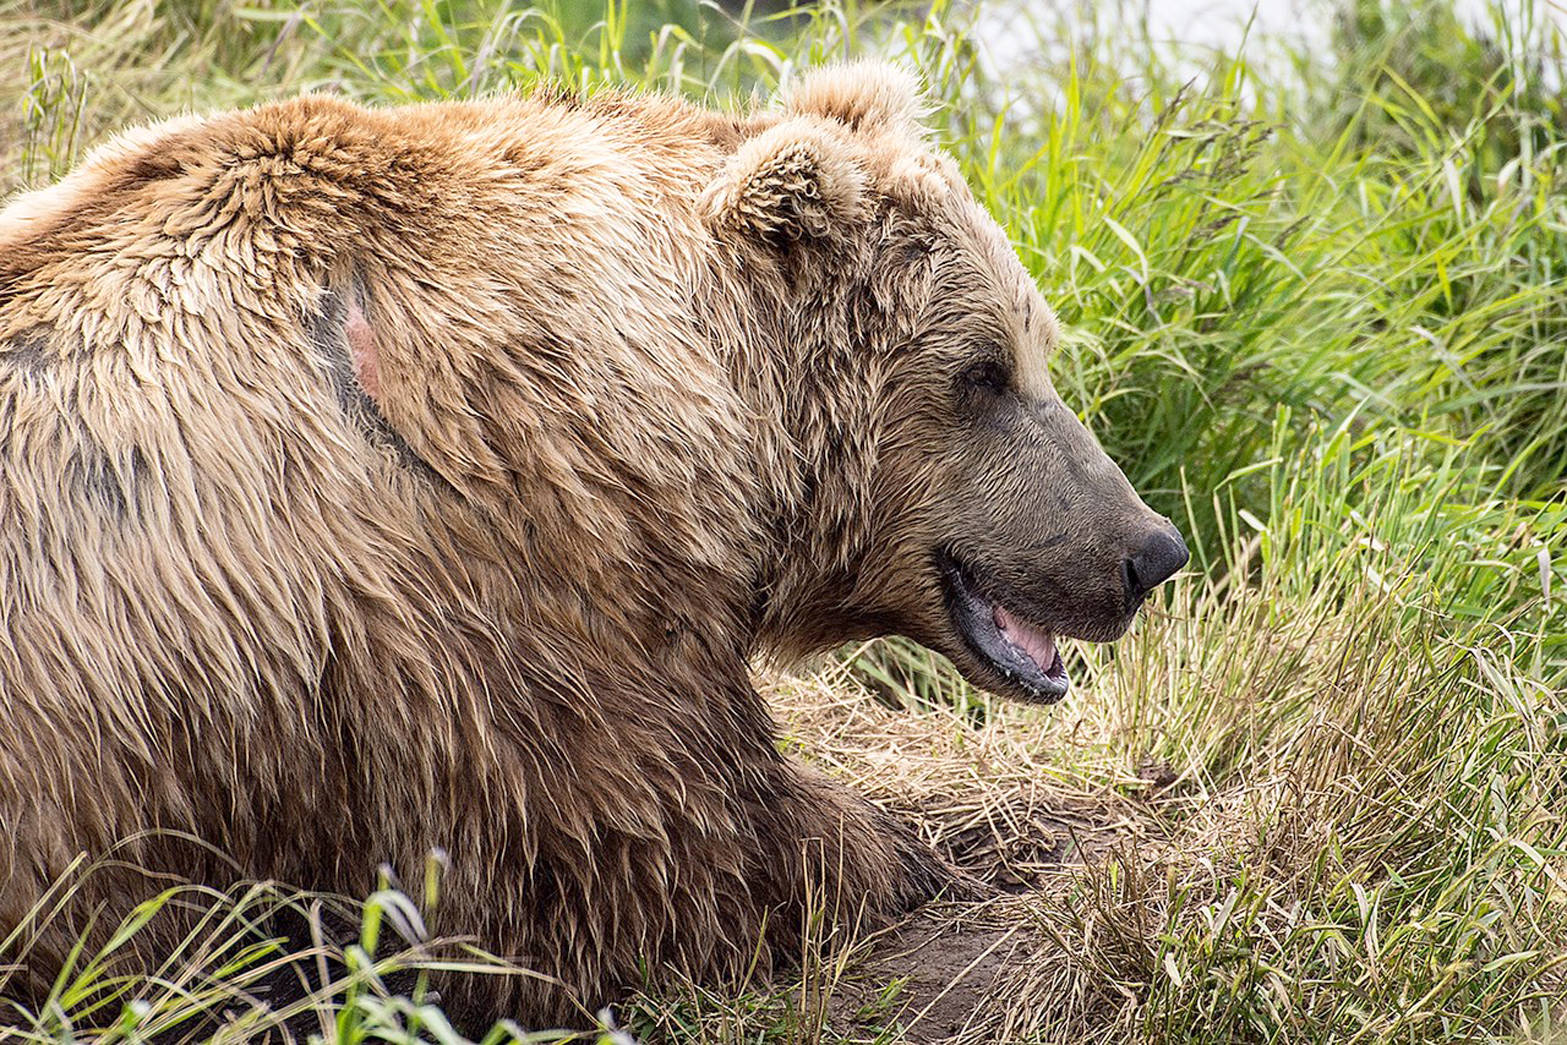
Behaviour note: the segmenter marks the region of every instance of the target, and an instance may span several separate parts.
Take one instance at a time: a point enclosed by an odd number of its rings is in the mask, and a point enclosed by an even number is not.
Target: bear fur
[[[71,910],[123,913],[172,877],[219,885],[244,876],[363,896],[384,864],[416,879],[432,849],[450,861],[431,931],[467,936],[556,980],[494,976],[451,987],[452,1004],[535,1023],[568,1020],[640,983],[643,969],[713,980],[793,949],[810,903],[874,925],[950,887],[955,877],[909,828],[783,755],[748,669],[754,656],[794,657],[853,637],[897,631],[940,643],[932,523],[965,499],[939,461],[958,452],[920,397],[976,344],[1006,341],[1019,385],[1052,398],[1043,366],[1055,323],[998,230],[922,132],[913,82],[894,68],[854,66],[815,72],[774,105],[734,116],[665,97],[612,93],[585,100],[553,93],[377,110],[322,96],[154,126],[108,144],[58,185],[17,199],[0,218],[0,936],[30,923],[35,903],[81,854],[117,860],[79,885]],[[85,923],[65,916],[30,929],[31,988],[46,987]],[[1099,521],[1075,528],[1070,553],[1120,525]],[[1014,497],[1010,479],[993,480],[986,496]],[[1098,453],[1084,432],[1065,457]],[[982,534],[994,512],[962,522]]]

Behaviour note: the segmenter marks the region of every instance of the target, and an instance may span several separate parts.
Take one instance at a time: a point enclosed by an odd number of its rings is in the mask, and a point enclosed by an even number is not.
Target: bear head
[[[734,250],[773,329],[752,366],[772,370],[780,423],[788,432],[802,471],[792,513],[778,523],[785,538],[764,624],[770,646],[796,652],[872,635],[903,634],[945,654],[976,685],[1037,703],[1058,701],[1069,685],[1056,640],[1111,641],[1123,633],[1150,592],[1186,564],[1188,552],[1175,526],[1147,506],[1052,385],[1048,362],[1060,335],[1055,317],[995,220],[977,203],[952,161],[926,142],[916,83],[894,66],[860,65],[821,70],[783,94],[774,118],[738,148],[703,199],[708,223]]]

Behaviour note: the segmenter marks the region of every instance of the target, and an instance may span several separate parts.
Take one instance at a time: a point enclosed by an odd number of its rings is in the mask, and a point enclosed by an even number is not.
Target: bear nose
[[[1128,603],[1133,605],[1145,598],[1150,592],[1172,576],[1189,561],[1189,552],[1179,533],[1172,528],[1158,530],[1151,534],[1131,556],[1123,560],[1122,569]]]

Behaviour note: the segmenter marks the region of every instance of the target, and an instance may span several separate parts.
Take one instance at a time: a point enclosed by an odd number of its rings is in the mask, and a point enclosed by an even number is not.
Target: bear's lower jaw
[[[1049,704],[1061,700],[1071,684],[1061,657],[1056,636],[1045,628],[1028,621],[981,592],[967,571],[949,554],[938,556],[945,589],[949,617],[967,652],[991,678],[970,678],[977,684],[1026,701]]]

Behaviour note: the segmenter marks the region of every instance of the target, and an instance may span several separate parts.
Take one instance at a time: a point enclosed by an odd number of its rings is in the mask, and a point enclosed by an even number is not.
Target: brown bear
[[[559,981],[509,976],[452,987],[478,1012],[555,1022],[640,983],[643,969],[714,979],[791,948],[809,900],[872,925],[939,893],[954,877],[907,827],[782,755],[747,666],[755,656],[793,657],[863,636],[903,633],[947,654],[976,684],[1029,701],[1058,700],[1068,685],[1056,639],[1113,640],[1187,554],[1171,524],[1146,507],[1052,387],[1046,368],[1058,326],[1003,235],[922,131],[912,79],[895,69],[863,64],[814,72],[772,105],[737,116],[654,95],[555,93],[376,110],[321,96],[155,126],[113,141],[57,185],[17,199],[0,216],[0,932],[14,930],[78,854],[116,854],[117,864],[79,885],[73,910],[123,912],[171,875],[218,885],[239,875],[363,895],[382,864],[415,874],[434,848],[450,854],[435,930],[468,936]],[[85,923],[64,915],[29,931],[32,985],[46,984]]]

